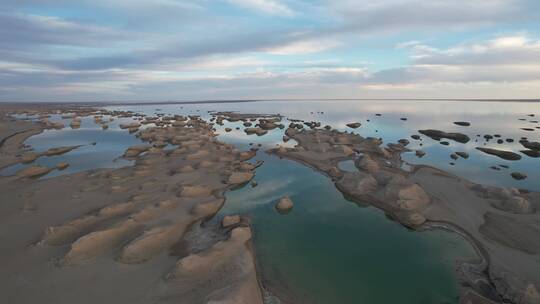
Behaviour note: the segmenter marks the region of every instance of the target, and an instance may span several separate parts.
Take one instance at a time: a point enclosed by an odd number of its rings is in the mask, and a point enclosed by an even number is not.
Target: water
[[[266,162],[255,174],[258,186],[254,188],[248,186],[227,194],[227,202],[217,218],[227,214],[249,214],[254,228],[254,240],[258,261],[269,287],[294,299],[293,303],[431,303],[456,303],[458,294],[454,269],[456,259],[474,259],[474,251],[459,236],[441,231],[413,232],[390,220],[381,212],[373,208],[368,208],[345,200],[329,179],[299,164],[264,154],[257,158]],[[294,202],[293,211],[286,215],[281,215],[273,208],[278,198],[288,194]]]
[[[263,146],[255,159],[266,162],[256,172],[257,187],[249,186],[227,193],[227,203],[214,220],[228,214],[249,214],[254,230],[254,243],[261,272],[270,288],[297,301],[308,303],[412,303],[457,303],[457,287],[454,269],[456,260],[474,258],[473,249],[457,235],[441,231],[413,232],[390,220],[380,211],[369,206],[346,201],[328,178],[300,164],[268,155],[263,151],[282,142],[283,130],[276,129],[261,137],[245,135],[241,121],[217,127],[220,140],[234,144],[243,150],[251,147],[250,143]],[[524,135],[532,141],[540,141],[540,130],[529,132],[519,128],[540,126],[528,114],[540,114],[540,103],[520,103],[445,101],[269,101],[246,103],[172,105],[116,106],[109,109],[128,110],[153,115],[157,112],[167,114],[199,115],[208,119],[210,110],[232,110],[247,113],[279,113],[290,118],[320,121],[337,129],[351,131],[367,136],[381,137],[386,143],[407,137],[411,142],[408,148],[424,150],[427,154],[419,159],[412,153],[404,153],[406,162],[428,164],[480,183],[504,186],[514,186],[540,192],[539,160],[523,155],[521,161],[506,161],[477,151],[474,147],[483,146],[515,151],[524,149],[517,141]],[[140,143],[135,137],[118,129],[118,123],[129,119],[115,120],[105,132],[89,118],[84,120],[81,129],[50,130],[29,139],[27,143],[39,151],[56,146],[80,144],[84,146],[65,155],[37,160],[45,165],[67,160],[71,165],[68,170],[52,172],[57,175],[99,167],[115,167],[130,164],[117,159],[129,145]],[[467,134],[472,140],[466,144],[452,142],[446,147],[424,136],[421,142],[409,138],[420,129],[436,129]],[[293,212],[282,216],[274,210],[275,200],[284,195],[289,195],[295,203]],[[494,141],[486,142],[481,136],[476,143],[477,134],[501,134],[502,138],[513,138],[516,142],[499,144]],[[448,156],[457,150],[470,153],[470,158],[454,161]],[[527,180],[517,181],[509,176],[514,170],[528,174]],[[2,175],[11,174],[25,165],[18,165],[0,171]],[[363,126],[354,130],[345,126],[351,122],[361,122]],[[339,164],[345,170],[355,170],[351,161]],[[472,126],[464,127],[454,125],[453,121],[469,121]],[[510,169],[493,170],[489,167],[504,164]],[[231,132],[224,132],[225,127],[233,128]],[[286,145],[296,145],[291,139]]]
[[[518,142],[521,137],[526,137],[531,141],[540,141],[540,124],[532,122],[540,119],[540,103],[526,102],[491,102],[423,100],[419,101],[403,100],[345,100],[317,101],[276,101],[240,103],[169,105],[155,105],[111,107],[113,109],[127,109],[152,115],[157,112],[168,114],[180,113],[210,117],[206,111],[237,111],[247,113],[278,113],[290,118],[321,121],[323,126],[328,124],[337,129],[352,131],[364,136],[381,137],[386,143],[405,138],[410,140],[409,149],[423,149],[427,154],[419,160],[413,152],[403,154],[404,160],[414,164],[427,164],[469,179],[476,182],[501,186],[510,186],[540,191],[540,170],[537,170],[540,158],[532,158],[518,151],[526,149]],[[466,144],[450,141],[450,146],[444,146],[432,139],[425,138],[421,141],[412,140],[409,136],[421,129],[436,129],[448,132],[460,132],[468,135],[472,140]],[[267,147],[282,143],[282,130],[275,130],[264,136],[256,139],[255,135],[248,137],[241,131],[233,130],[236,126],[243,128],[240,122],[226,125],[233,128],[232,133],[225,133],[218,125],[223,140],[244,143],[251,141],[263,142]],[[521,161],[508,161],[479,152],[475,147],[488,147],[516,152],[522,155]],[[476,143],[477,134],[500,134],[502,139],[513,138],[515,142],[498,144],[495,139],[487,142],[481,136]],[[468,160],[460,159],[454,162],[449,155],[457,151],[469,152],[470,156]],[[516,170],[527,174],[528,178],[521,181],[514,180],[509,174]],[[345,126],[351,122],[361,122],[362,126],[357,129],[351,129]],[[454,121],[467,121],[471,123],[471,127],[464,127],[453,124]],[[503,164],[510,167],[495,171],[489,167]],[[532,128],[536,131],[525,131],[520,128]],[[399,118],[408,118],[404,122]],[[534,117],[527,116],[535,113]]]
[[[37,152],[43,152],[50,148],[62,146],[73,146],[80,145],[82,146],[66,154],[47,157],[41,157],[31,164],[27,165],[21,164],[17,164],[6,168],[0,172],[0,176],[6,176],[15,174],[19,170],[30,165],[40,165],[52,167],[61,162],[68,162],[71,166],[61,171],[55,170],[43,178],[47,178],[97,168],[115,168],[130,165],[131,161],[120,158],[124,150],[133,145],[140,144],[140,140],[129,134],[124,130],[120,130],[118,126],[120,120],[113,121],[110,125],[110,129],[106,130],[102,130],[100,125],[96,125],[91,117],[82,118],[81,128],[77,129],[66,128],[61,130],[46,130],[42,133],[29,138],[24,144],[29,145]],[[63,119],[66,126],[69,126],[71,119]],[[59,116],[55,115],[50,120],[61,120]]]

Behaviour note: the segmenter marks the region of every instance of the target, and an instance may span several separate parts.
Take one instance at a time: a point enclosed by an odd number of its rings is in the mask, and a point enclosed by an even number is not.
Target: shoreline
[[[96,107],[146,105],[182,105],[205,104],[238,103],[264,102],[281,101],[456,101],[485,102],[518,103],[540,103],[540,98],[514,99],[483,98],[479,99],[475,98],[323,98],[274,98],[262,99],[258,98],[256,99],[235,99],[213,100],[197,100],[175,101],[158,101],[154,102],[150,101],[113,101],[73,102],[68,101],[62,102],[38,101],[22,101],[18,102],[8,101],[0,101],[0,105],[7,106],[12,106],[19,107],[20,105],[31,106],[58,106],[63,107],[70,106],[75,108],[79,107]]]
[[[488,200],[506,199],[497,193],[507,193],[496,187],[488,187],[470,182],[438,169],[427,166],[414,166],[410,173],[403,169],[401,155],[406,149],[402,144],[392,144],[382,147],[382,141],[371,139],[365,139],[355,134],[333,130],[311,129],[296,129],[292,124],[285,134],[299,143],[295,148],[280,147],[268,150],[268,153],[296,161],[311,168],[333,179],[336,187],[346,198],[381,209],[394,220],[411,229],[420,230],[425,223],[441,228],[450,229],[464,237],[477,251],[486,263],[483,272],[490,283],[477,285],[483,280],[474,277],[474,269],[462,269],[476,293],[462,292],[462,299],[483,296],[486,301],[524,303],[536,303],[540,298],[533,280],[540,281],[540,276],[528,275],[529,283],[522,281],[522,271],[537,264],[534,256],[530,257],[527,253],[504,245],[514,232],[524,239],[535,238],[535,215],[534,208],[540,195],[536,193],[513,190],[513,202],[521,201],[533,204],[533,213],[523,209],[531,219],[524,225],[518,226],[511,224],[524,218],[514,214],[511,220],[507,217],[512,214],[511,209],[505,210],[495,209]],[[518,264],[521,270],[501,268],[501,261],[496,265],[490,262],[492,254],[499,259],[509,255],[509,251],[522,256]],[[337,164],[345,159],[354,160],[357,172],[340,171]],[[516,231],[507,234],[505,239],[493,233],[503,222],[505,226]],[[501,201],[498,205],[507,208],[523,208],[530,205],[513,205],[507,201]],[[493,217],[501,224],[485,222],[481,218],[488,216]],[[514,263],[507,258],[504,263]],[[523,246],[535,246],[525,242]],[[498,215],[502,211],[507,211],[503,215]],[[467,204],[458,202],[468,200]],[[468,218],[479,218],[472,221]],[[489,289],[497,290],[496,294]],[[464,197],[455,194],[462,193]]]
[[[18,126],[13,126],[15,130],[7,130],[7,132],[1,132],[0,135],[2,137],[0,141],[0,170],[19,162],[19,160],[13,155],[22,153],[26,150],[23,147],[24,142],[29,138],[35,135],[42,133],[45,128],[44,126],[37,123],[31,122],[26,123],[22,122],[23,123],[17,123]],[[5,124],[2,121],[0,127]]]

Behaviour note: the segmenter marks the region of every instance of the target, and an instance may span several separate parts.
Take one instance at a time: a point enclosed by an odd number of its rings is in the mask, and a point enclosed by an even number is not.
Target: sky
[[[382,0],[374,1],[346,0],[89,0],[0,0],[0,101],[175,101],[241,99],[334,98],[461,98],[506,99],[540,98],[540,0]]]

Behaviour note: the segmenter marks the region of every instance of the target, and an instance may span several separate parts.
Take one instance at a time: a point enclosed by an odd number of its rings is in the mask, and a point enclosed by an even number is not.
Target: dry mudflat
[[[2,272],[0,282],[2,299],[7,303],[263,303],[263,292],[257,276],[253,253],[250,249],[251,230],[245,218],[225,227],[205,226],[205,221],[217,213],[225,202],[224,192],[248,183],[253,177],[256,166],[247,161],[255,155],[255,151],[240,151],[217,140],[210,124],[195,117],[179,116],[153,127],[132,130],[144,143],[127,150],[124,157],[134,159],[134,165],[118,169],[100,169],[43,179],[36,179],[55,169],[31,165],[14,176],[0,178],[0,257]],[[46,117],[50,109],[9,109],[10,112],[33,113],[44,116],[40,122],[19,121],[2,114],[0,125],[2,165],[33,161],[24,155],[32,152],[22,145],[25,139],[51,126]],[[95,122],[102,124],[100,111],[71,109],[73,118],[95,114]],[[66,153],[77,147],[62,147],[50,153]],[[131,113],[106,113],[128,117]],[[189,232],[197,237],[184,238]],[[166,149],[167,144],[176,145]]]

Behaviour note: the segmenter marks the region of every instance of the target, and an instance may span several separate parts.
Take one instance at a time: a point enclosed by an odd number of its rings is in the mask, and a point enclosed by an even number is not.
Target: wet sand
[[[212,234],[217,236],[203,242],[204,236],[190,240],[189,248],[198,248],[171,255],[172,249],[178,246],[187,232],[201,225],[218,211],[225,202],[224,194],[227,190],[242,186],[252,179],[256,166],[246,162],[254,155],[254,151],[238,151],[233,147],[216,140],[211,126],[197,117],[188,118],[179,116],[158,127],[151,127],[138,131],[137,136],[147,143],[127,149],[125,156],[135,160],[135,165],[114,170],[100,169],[44,179],[35,179],[49,172],[36,173],[28,172],[0,179],[2,202],[0,209],[0,238],[2,242],[0,254],[4,276],[0,279],[3,299],[10,303],[112,303],[262,303],[262,292],[256,272],[254,258],[250,249],[251,231],[245,220],[225,228],[220,228]],[[25,152],[20,147],[25,138],[50,126],[44,121],[35,123],[15,121],[2,115],[2,155],[7,163],[22,162]],[[80,111],[72,116],[96,115],[96,123],[100,123],[102,112]],[[111,115],[129,117],[130,113],[106,113]],[[174,144],[173,148],[165,149],[163,142]],[[18,109],[17,112],[33,112],[35,109]],[[53,151],[58,153],[69,151],[70,147]]]
[[[4,120],[0,121],[0,169],[1,169],[19,162],[16,155],[18,155],[24,152],[23,142],[28,138],[42,132],[43,128],[42,126],[36,123],[28,121],[21,121],[13,119],[8,121]]]

